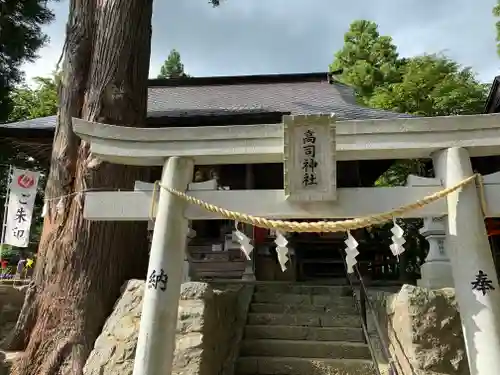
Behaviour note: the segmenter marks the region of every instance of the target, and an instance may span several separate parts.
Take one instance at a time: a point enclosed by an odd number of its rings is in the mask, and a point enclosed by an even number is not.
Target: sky
[[[180,53],[187,73],[193,76],[211,76],[318,72],[327,71],[335,52],[342,47],[344,34],[353,20],[366,19],[378,23],[380,34],[392,36],[401,56],[412,56],[427,53],[444,53],[463,65],[472,67],[482,82],[492,82],[493,78],[500,73],[500,58],[496,55],[494,19],[491,12],[496,0],[350,0],[346,1],[324,0],[225,0],[220,7],[214,8],[205,0],[156,0],[154,8],[150,76],[155,77],[171,49],[176,48]],[[68,0],[63,0],[52,5],[57,19],[43,30],[50,36],[50,43],[39,52],[40,58],[24,67],[28,80],[36,76],[48,76],[54,69],[62,50],[68,9]]]

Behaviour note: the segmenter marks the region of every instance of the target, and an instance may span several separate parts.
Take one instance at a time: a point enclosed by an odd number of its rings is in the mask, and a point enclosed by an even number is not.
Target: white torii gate
[[[470,157],[500,154],[500,114],[381,120],[344,121],[336,123],[336,160],[433,158],[437,179],[409,178],[409,187],[338,189],[336,202],[294,202],[285,199],[285,190],[188,191],[189,195],[230,210],[267,218],[336,218],[357,217],[386,211],[418,200],[425,196],[455,185],[473,174]],[[284,148],[283,125],[217,126],[190,128],[127,128],[73,119],[75,133],[90,144],[93,156],[108,162],[132,165],[163,165],[161,184],[185,192],[192,177],[194,165],[262,163],[283,162]],[[410,217],[446,216],[446,251],[452,266],[452,275],[461,316],[471,375],[496,375],[500,366],[500,289],[484,224],[484,218],[475,184],[469,184],[443,199],[422,208]],[[133,375],[162,375],[171,371],[174,350],[178,303],[183,274],[184,251],[189,220],[216,219],[215,215],[194,206],[185,206],[184,201],[161,189],[157,206],[148,275],[158,276],[158,272],[165,271],[168,278],[165,290],[146,287]],[[149,220],[153,192],[151,187],[142,191],[124,192],[86,192],[84,215],[88,220]],[[489,217],[500,217],[500,172],[484,177],[484,193]],[[481,270],[492,281],[495,288],[483,294],[472,289],[472,284]]]

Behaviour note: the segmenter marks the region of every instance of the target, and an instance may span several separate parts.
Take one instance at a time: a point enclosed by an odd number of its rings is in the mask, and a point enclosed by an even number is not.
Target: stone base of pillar
[[[433,262],[424,263],[421,267],[421,279],[417,281],[417,285],[424,288],[431,289],[454,288],[454,282],[452,272],[452,267],[450,262],[446,261],[431,261]]]

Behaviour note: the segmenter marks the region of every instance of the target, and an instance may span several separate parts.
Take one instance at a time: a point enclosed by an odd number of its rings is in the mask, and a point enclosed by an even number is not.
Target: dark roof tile
[[[17,122],[2,124],[0,124],[0,127],[7,128],[12,128],[35,129],[45,130],[50,129],[54,129],[57,120],[57,116],[49,116],[45,117],[27,120]]]
[[[210,82],[208,78],[190,78],[182,80],[182,84],[176,85],[160,80],[152,80],[148,92],[148,113],[150,117],[171,116],[175,117],[209,115],[225,113],[236,113],[275,112],[300,114],[335,113],[340,120],[394,118],[412,116],[393,112],[367,108],[357,105],[355,99],[353,91],[350,87],[336,82],[331,83],[327,73],[299,74],[293,81],[293,75],[284,75],[280,82],[280,75],[271,75],[266,83],[266,76],[234,77],[214,77]],[[55,127],[56,116],[42,118],[2,125],[4,127],[14,128],[47,129]],[[217,85],[217,78],[222,83]]]

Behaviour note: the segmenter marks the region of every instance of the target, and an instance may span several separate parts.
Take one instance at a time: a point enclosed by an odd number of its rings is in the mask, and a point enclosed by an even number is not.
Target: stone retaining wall
[[[0,285],[0,343],[8,335],[15,325],[19,314],[23,305],[26,287],[17,288],[10,285]],[[20,353],[4,352],[0,350],[0,375],[6,375],[9,373],[9,369],[15,359]]]
[[[370,299],[377,312],[377,318],[393,357],[399,366],[399,375],[470,375],[463,337],[459,312],[455,299],[454,289],[449,288],[438,290],[434,290],[408,285],[404,285],[398,293],[376,290],[369,290]],[[368,320],[368,328],[370,335],[378,349],[378,358],[380,363],[388,365],[382,353],[382,348],[373,321],[369,315]]]
[[[179,316],[173,374],[194,375],[234,375],[234,362],[238,354],[249,305],[254,287],[241,284],[214,284],[191,282],[183,284],[179,309]],[[132,371],[140,319],[140,313],[145,281],[131,280],[126,285],[122,294],[96,342],[84,368],[84,375],[131,375]]]

